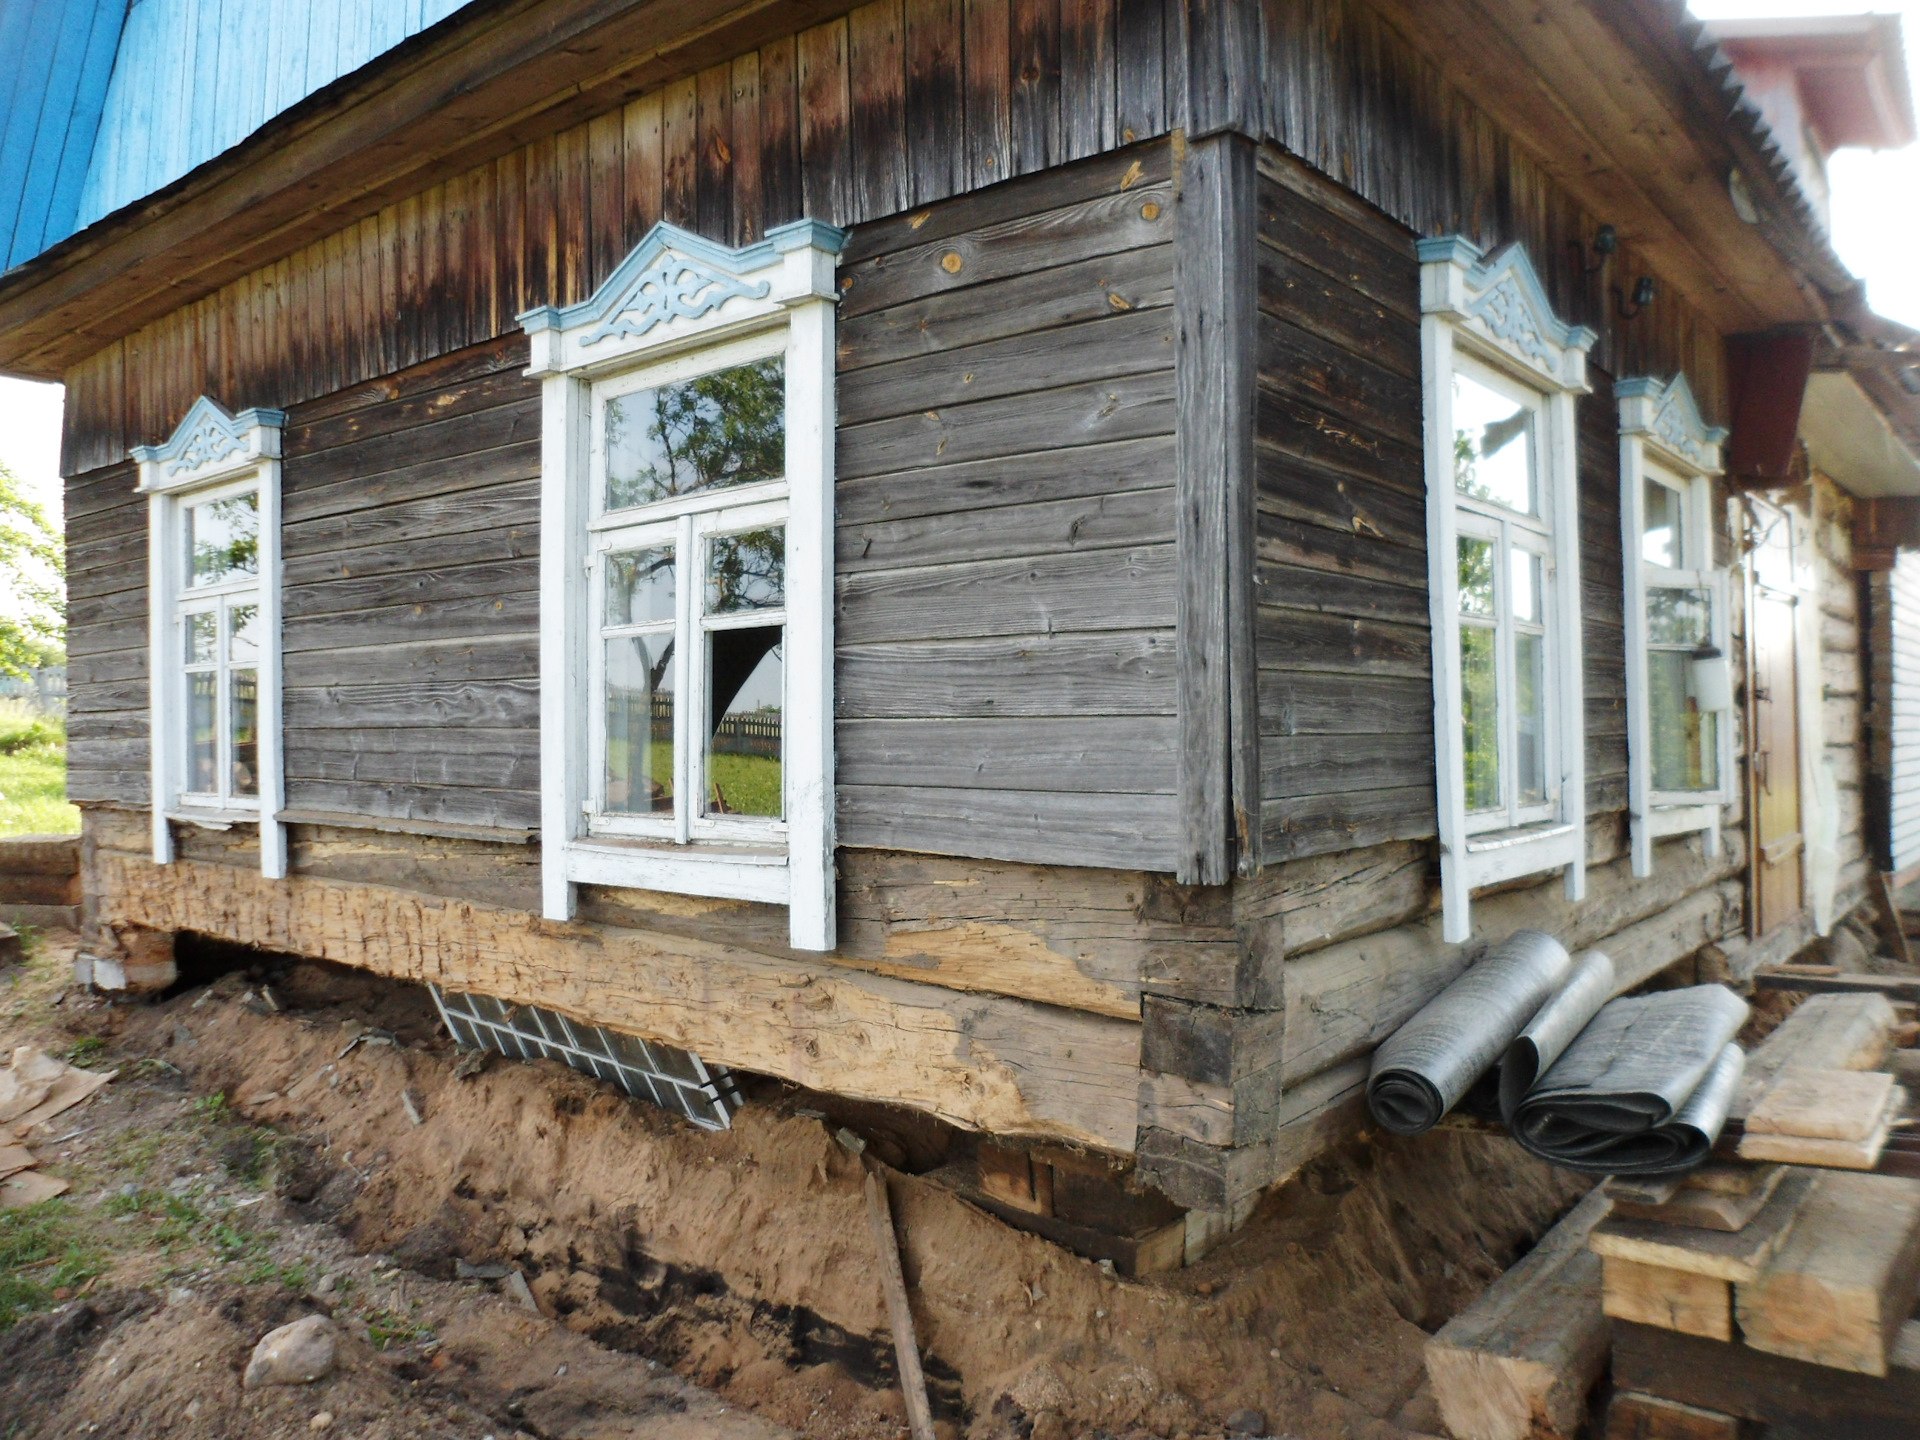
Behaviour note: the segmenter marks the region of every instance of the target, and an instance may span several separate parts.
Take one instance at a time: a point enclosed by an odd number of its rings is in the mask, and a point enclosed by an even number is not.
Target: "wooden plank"
[[[758,71],[760,101],[759,118],[761,152],[759,167],[762,191],[760,209],[764,228],[789,223],[805,215],[802,188],[795,40],[789,36],[768,45],[760,51]]]
[[[1062,159],[1071,161],[1111,149],[1116,142],[1116,65],[1115,0],[1061,0],[1061,129]]]
[[[693,162],[695,228],[698,233],[721,244],[731,244],[735,229],[734,221],[732,69],[727,63],[704,68],[695,78],[696,125]]]
[[[1789,1065],[1751,1108],[1745,1118],[1745,1132],[1844,1141],[1864,1141],[1881,1125],[1893,1095],[1894,1077],[1882,1071],[1864,1072]]]
[[[1904,1440],[1912,1434],[1912,1417],[1920,1407],[1920,1373],[1896,1369],[1884,1380],[1772,1355],[1744,1345],[1721,1343],[1631,1324],[1615,1325],[1613,1372],[1615,1385],[1744,1418],[1772,1440],[1827,1440],[1842,1433],[1850,1440]]]
[[[1258,728],[1253,626],[1249,617],[1254,511],[1252,334],[1254,166],[1251,146],[1232,139],[1189,148],[1181,181],[1175,284],[1182,321],[1177,352],[1178,408],[1177,492],[1179,576],[1176,621],[1181,669],[1180,797],[1184,839],[1178,875],[1185,883],[1223,883],[1238,866],[1258,866]]]
[[[1804,1001],[1749,1054],[1740,1092],[1730,1113],[1741,1118],[1788,1065],[1855,1071],[1876,1070],[1887,1058],[1897,1017],[1888,999],[1877,993],[1815,995]]]
[[[1176,702],[1174,641],[1169,629],[1055,635],[1045,634],[936,641],[909,641],[839,646],[836,657],[836,704],[841,719],[1102,714],[1173,715]]]
[[[1602,1258],[1603,1309],[1610,1319],[1659,1327],[1663,1330],[1721,1340],[1732,1340],[1732,1286],[1725,1279],[1608,1256]]]
[[[1920,978],[1857,974],[1822,976],[1800,974],[1764,967],[1752,977],[1756,988],[1819,994],[1878,994],[1892,1001],[1920,1004]]]
[[[1632,1392],[1619,1392],[1614,1395],[1608,1409],[1606,1440],[1741,1440],[1742,1423],[1738,1417]]]
[[[1060,0],[1011,0],[1009,50],[1012,87],[1009,105],[1010,137],[1009,174],[1022,175],[1049,169],[1063,160],[1060,124]]]
[[[1171,824],[1175,809],[1168,796],[1119,796],[1011,789],[943,789],[918,785],[909,787],[845,786],[838,791],[838,821],[841,844],[1032,863],[1057,863],[1151,870],[1171,869]]]
[[[1628,1261],[1644,1267],[1702,1275],[1729,1282],[1747,1282],[1757,1279],[1786,1242],[1815,1185],[1813,1176],[1798,1172],[1782,1180],[1750,1224],[1736,1231],[1680,1226],[1623,1217],[1610,1217],[1594,1227],[1589,1238],[1590,1249],[1604,1258]]]
[[[1537,1435],[1573,1440],[1584,1418],[1587,1394],[1606,1366],[1609,1332],[1600,1302],[1600,1261],[1586,1249],[1586,1233],[1606,1211],[1605,1200],[1595,1190],[1573,1208],[1523,1257],[1425,1343],[1424,1354],[1427,1376],[1447,1430],[1461,1440],[1530,1440]]]
[[[836,726],[837,778],[841,785],[999,789],[1013,783],[1032,790],[1121,795],[1172,794],[1174,775],[1170,761],[1176,724],[1172,717],[1075,717],[1055,719],[1040,718],[843,720]]]
[[[978,190],[1012,177],[1011,134],[1012,61],[1010,0],[965,0],[965,85],[966,107],[965,148],[970,185]]]
[[[964,36],[964,0],[905,0],[905,127],[906,173],[911,189],[910,204],[923,205],[959,194],[968,184],[966,148],[958,140],[966,135]]]
[[[1168,127],[1165,82],[1166,47],[1163,32],[1164,6],[1153,3],[1120,3],[1115,6],[1115,53],[1117,104],[1116,125],[1118,142],[1128,144],[1162,134]]]
[[[1893,1338],[1913,1311],[1916,1289],[1920,1287],[1920,1181],[1889,1176],[1823,1172],[1787,1242],[1759,1278],[1736,1287],[1736,1309],[1746,1344],[1769,1353],[1876,1376],[1886,1376]]]
[[[891,1322],[899,1381],[913,1440],[935,1440],[935,1432],[893,1223],[883,1180],[870,1169],[864,1181],[870,1229],[880,1258],[881,1282]]]
[[[1170,545],[1046,557],[1046,561],[1002,560],[855,575],[838,582],[840,621],[838,643],[851,646],[884,642],[1163,627],[1167,619],[1174,585],[1174,557]]]
[[[1640,1181],[1629,1177],[1612,1177],[1606,1184],[1614,1218],[1732,1232],[1743,1229],[1766,1204],[1788,1172],[1782,1165],[1709,1164],[1681,1180]]]
[[[1123,1152],[1131,1149],[1137,1120],[1137,1024],[863,974],[821,960],[762,955],[715,942],[541,921],[528,913],[299,876],[275,883],[231,867],[182,862],[163,868],[131,855],[101,850],[89,864],[102,920],[199,933],[357,966],[380,974],[480,991],[666,1041],[721,1063],[848,1095],[914,1106],[961,1124],[1006,1135],[1048,1136]]]
[[[803,202],[807,216],[843,225],[853,218],[846,21],[838,20],[801,32],[798,40],[799,134]]]
[[[691,76],[665,89],[662,98],[662,185],[661,218],[684,228],[697,229],[702,221],[699,206],[699,121],[697,77]]]
[[[752,52],[735,58],[731,65],[732,133],[731,137],[732,243],[738,247],[759,240],[765,228],[763,207],[764,187],[760,171],[764,150],[760,129],[762,113],[760,104],[758,55]]]
[[[849,132],[853,154],[859,157],[852,174],[852,216],[861,220],[894,214],[908,207],[910,194],[906,142],[905,39],[901,0],[871,0],[848,14]]]

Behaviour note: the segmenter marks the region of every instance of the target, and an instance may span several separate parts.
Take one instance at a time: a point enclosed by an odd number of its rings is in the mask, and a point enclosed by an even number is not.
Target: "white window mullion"
[[[697,532],[693,515],[681,515],[678,524],[677,557],[680,578],[677,594],[675,657],[677,699],[675,710],[675,839],[682,846],[690,842],[693,818],[704,802],[704,761],[699,740],[704,733],[707,684],[703,634],[701,624],[706,560],[704,539]]]

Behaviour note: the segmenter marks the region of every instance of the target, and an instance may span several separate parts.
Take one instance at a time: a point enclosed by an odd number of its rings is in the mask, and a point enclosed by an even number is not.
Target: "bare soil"
[[[549,1062],[461,1065],[423,992],[303,961],[258,967],[157,1003],[111,1005],[70,994],[56,1008],[64,946],[55,941],[0,996],[0,1045],[81,1033],[104,1042],[87,1062],[120,1068],[49,1168],[74,1178],[73,1215],[134,1207],[132,1243],[113,1246],[83,1293],[0,1334],[0,1436],[293,1435],[324,1409],[344,1435],[758,1437],[791,1431],[828,1440],[891,1440],[906,1433],[860,1186],[876,1156],[912,1170],[926,1137],[914,1121],[761,1083],[729,1132],[702,1132]],[[1234,1411],[1260,1410],[1269,1434],[1308,1440],[1401,1440],[1440,1429],[1420,1366],[1423,1341],[1533,1242],[1582,1189],[1497,1136],[1449,1129],[1412,1141],[1362,1137],[1271,1194],[1238,1236],[1199,1265],[1169,1276],[1130,1281],[990,1217],[931,1180],[890,1169],[896,1224],[940,1426],[946,1437],[1220,1436]],[[340,1376],[302,1391],[243,1394],[236,1380],[254,1340],[272,1325],[321,1307],[354,1336]],[[166,1250],[132,1199],[185,1180],[199,1210],[254,1238],[243,1260],[226,1260],[210,1229]],[[522,1270],[541,1313],[518,1309],[463,1269],[490,1263]],[[835,1138],[846,1126],[870,1142],[862,1157]]]

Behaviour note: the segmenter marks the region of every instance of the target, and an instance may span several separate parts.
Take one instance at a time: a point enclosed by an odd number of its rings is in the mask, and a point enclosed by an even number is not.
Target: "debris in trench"
[[[39,1159],[27,1145],[32,1133],[56,1117],[82,1103],[115,1078],[117,1071],[98,1072],[81,1069],[53,1056],[35,1044],[16,1047],[9,1066],[0,1072],[0,1210],[22,1208],[65,1194],[70,1182],[38,1173]],[[60,1139],[76,1138],[77,1131]]]
[[[914,1440],[934,1440],[933,1421],[890,1208],[884,1180],[870,1169],[864,1181],[869,1222],[880,1261],[880,1277],[888,1308],[893,1335],[901,1389]]]

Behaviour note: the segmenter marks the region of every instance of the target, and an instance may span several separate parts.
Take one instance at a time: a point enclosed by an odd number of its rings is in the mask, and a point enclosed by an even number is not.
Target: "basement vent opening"
[[[709,1066],[691,1052],[573,1020],[537,1006],[512,1005],[486,995],[448,992],[428,986],[455,1043],[468,1048],[483,1048],[511,1058],[552,1059],[616,1085],[632,1097],[649,1102],[709,1130],[727,1129],[742,1100],[728,1070]]]

